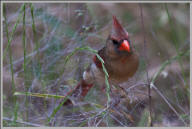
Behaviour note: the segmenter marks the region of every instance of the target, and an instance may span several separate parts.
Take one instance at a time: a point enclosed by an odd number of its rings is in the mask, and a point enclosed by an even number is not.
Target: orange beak
[[[120,47],[119,46],[119,50],[124,50],[130,52],[130,46],[127,40],[124,40]]]

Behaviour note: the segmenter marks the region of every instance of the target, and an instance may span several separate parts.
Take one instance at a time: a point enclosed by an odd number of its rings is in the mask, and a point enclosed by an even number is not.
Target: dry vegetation
[[[154,126],[189,126],[190,107],[189,80],[189,23],[189,4],[142,4],[142,9],[143,19],[141,16],[141,9],[139,5],[130,3],[122,4],[103,3],[99,4],[82,4],[53,3],[15,4],[9,3],[3,5],[3,107],[3,126],[102,126],[106,127],[119,126],[150,126],[150,118]],[[124,91],[114,87],[111,94],[111,105],[106,107],[107,98],[106,93],[100,86],[94,86],[82,102],[77,102],[75,106],[63,106],[60,104],[63,100],[62,96],[65,96],[68,91],[77,85],[83,71],[90,63],[94,53],[83,48],[88,47],[97,50],[102,48],[110,31],[112,23],[112,15],[116,15],[123,25],[128,30],[132,43],[140,56],[140,65],[136,75],[125,83],[120,85],[125,89]],[[147,79],[149,79],[151,86],[151,93],[152,97],[151,104],[151,117],[149,117],[149,108]],[[144,47],[144,34],[145,38],[146,47]],[[28,92],[33,93],[24,95]]]

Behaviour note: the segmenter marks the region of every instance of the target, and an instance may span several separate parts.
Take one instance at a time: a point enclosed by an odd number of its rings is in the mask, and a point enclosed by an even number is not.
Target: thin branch
[[[111,117],[113,119],[121,125],[121,126],[126,127],[128,126],[125,125],[119,120],[114,116],[111,114],[109,114]]]
[[[155,83],[155,82],[157,78],[165,68],[165,67],[173,62],[174,61],[179,59],[177,58],[183,57],[181,56],[186,56],[190,54],[190,51],[188,50],[186,51],[180,52],[178,55],[174,56],[162,63],[162,66],[161,64],[159,71],[158,69],[158,73],[157,71],[153,76],[151,83]]]
[[[169,102],[167,99],[156,86],[152,83],[151,84],[151,88],[152,88],[157,92],[160,97],[162,97],[162,99],[166,102],[169,107],[177,116],[185,125],[186,127],[187,125],[187,124],[181,116],[176,110]]]
[[[143,5],[139,4],[141,16],[141,22],[142,26],[143,30],[142,28],[143,32],[144,43],[143,50],[144,48],[143,54],[144,52],[144,57],[146,65],[146,70],[147,82],[148,90],[148,94],[149,102],[148,100],[149,104],[149,118],[150,116],[149,121],[149,125],[152,126],[153,126],[152,119],[152,112],[151,97],[151,93],[150,84],[148,72],[148,62],[147,64],[148,60],[146,53],[147,45],[146,43],[145,32],[146,34],[144,25],[143,14],[142,6]]]
[[[37,124],[23,121],[16,120],[16,122],[22,124],[30,126],[39,127],[45,126],[43,125]],[[3,120],[9,121],[13,121],[15,120],[5,117],[3,117]]]

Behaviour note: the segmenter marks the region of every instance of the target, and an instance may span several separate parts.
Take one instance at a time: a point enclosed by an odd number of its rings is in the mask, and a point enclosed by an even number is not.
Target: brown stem
[[[143,50],[146,66],[146,70],[147,82],[148,92],[148,96],[149,100],[148,98],[149,102],[148,100],[149,106],[149,113],[150,117],[149,115],[150,119],[149,122],[149,126],[153,126],[152,121],[152,110],[151,99],[151,95],[150,82],[148,72],[148,62],[147,64],[148,60],[146,53],[147,46],[146,42],[145,33],[146,33],[144,25],[143,14],[142,6],[143,5],[139,4],[141,17],[141,21],[143,33],[144,43],[144,47],[143,45],[144,52]]]

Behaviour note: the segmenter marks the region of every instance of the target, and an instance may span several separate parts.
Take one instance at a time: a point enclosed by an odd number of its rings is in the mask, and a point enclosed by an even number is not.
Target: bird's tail
[[[87,94],[89,90],[93,87],[93,84],[88,84],[85,80],[81,80],[77,85],[75,88],[68,92],[66,96],[69,96],[67,97],[71,96],[73,98],[83,99]],[[72,104],[72,101],[68,98],[64,103],[63,105],[68,105]]]

